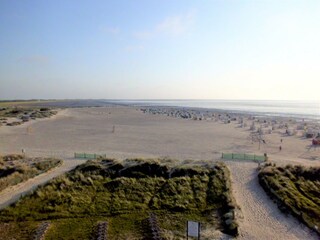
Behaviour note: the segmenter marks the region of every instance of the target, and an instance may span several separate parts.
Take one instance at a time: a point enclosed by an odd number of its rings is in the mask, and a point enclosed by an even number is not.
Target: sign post
[[[191,221],[187,221],[187,240],[189,236],[191,237],[195,237],[199,240],[200,240],[200,224],[199,222]]]

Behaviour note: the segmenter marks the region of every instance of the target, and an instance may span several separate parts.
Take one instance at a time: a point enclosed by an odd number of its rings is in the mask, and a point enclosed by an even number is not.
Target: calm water
[[[135,105],[136,106],[167,106],[188,107],[203,108],[224,110],[244,112],[249,113],[255,113],[268,115],[275,116],[290,116],[304,118],[320,119],[320,102],[312,101],[307,102],[301,101],[268,101],[238,100],[120,100],[116,102]]]

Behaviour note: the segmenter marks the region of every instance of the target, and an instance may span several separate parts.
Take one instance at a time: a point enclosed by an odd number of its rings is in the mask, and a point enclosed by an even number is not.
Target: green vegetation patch
[[[2,125],[13,126],[22,124],[23,122],[27,122],[32,119],[43,118],[48,118],[58,113],[54,110],[49,108],[32,107],[24,106],[14,107],[9,105],[10,106],[4,107],[0,107],[0,124]],[[11,122],[7,122],[8,118],[15,118],[20,121]]]
[[[22,199],[14,205],[0,212],[0,221],[39,221],[50,220],[57,223],[52,224],[57,231],[49,230],[48,234],[54,239],[67,239],[67,229],[78,222],[84,226],[76,228],[84,232],[84,237],[94,230],[94,223],[100,221],[108,221],[108,235],[113,239],[126,239],[129,235],[132,240],[145,237],[145,221],[152,211],[157,215],[160,227],[169,236],[185,236],[186,220],[197,220],[202,222],[205,226],[217,229],[229,234],[237,235],[237,224],[234,218],[235,203],[231,195],[229,172],[225,165],[221,163],[210,166],[198,167],[172,167],[154,160],[148,160],[133,159],[120,162],[108,159],[88,161],[68,174],[53,180],[46,185],[37,189],[33,194]]]
[[[32,240],[38,226],[39,226],[39,222],[33,221],[26,221],[22,222],[9,222],[11,223],[0,222],[0,239],[9,240],[16,240],[20,239],[27,240]]]
[[[94,217],[87,217],[85,218],[75,218],[61,219],[53,220],[50,222],[50,226],[46,234],[46,239],[90,239],[95,229],[96,224],[99,219]]]
[[[309,227],[313,229],[320,234],[320,168],[318,167],[307,168],[300,166],[294,166],[278,167],[268,164],[259,172],[259,181],[261,185],[270,196],[276,200],[280,209],[286,212],[290,212],[291,213],[303,222]]]
[[[10,155],[0,156],[0,191],[1,191],[10,186],[12,186],[27,180],[47,171],[61,164],[63,160],[44,158],[46,159],[38,158],[26,158],[22,155],[16,154],[12,154]]]

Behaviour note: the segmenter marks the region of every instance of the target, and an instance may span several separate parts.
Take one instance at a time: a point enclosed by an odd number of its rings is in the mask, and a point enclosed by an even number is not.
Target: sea
[[[253,114],[272,116],[295,117],[295,118],[308,119],[320,120],[320,101],[290,101],[268,100],[113,100],[114,103],[124,104],[142,107],[154,107],[158,106],[165,107],[174,107],[195,108],[199,108],[215,110],[225,110],[231,112]],[[106,101],[110,102],[110,100],[106,100]]]

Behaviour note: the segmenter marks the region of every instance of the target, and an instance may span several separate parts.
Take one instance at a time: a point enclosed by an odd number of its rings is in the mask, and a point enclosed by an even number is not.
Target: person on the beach
[[[282,149],[282,146],[279,146],[279,151],[283,150]]]

